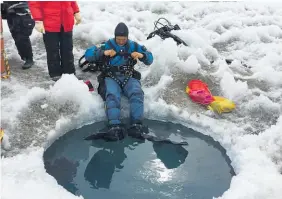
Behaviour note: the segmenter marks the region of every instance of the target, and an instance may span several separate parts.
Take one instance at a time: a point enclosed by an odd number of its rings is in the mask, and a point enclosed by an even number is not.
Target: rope
[[[7,73],[4,75],[1,74],[1,79],[5,79],[9,78],[9,77],[11,73],[10,71],[10,67],[8,61],[4,48],[4,40],[3,33],[2,20],[2,16],[1,16],[0,20],[1,36],[0,34],[1,40],[1,48],[3,47],[3,49],[1,49],[1,58],[3,57],[4,59],[4,66],[6,71],[3,73]],[[1,64],[2,64],[2,60],[1,59]],[[1,67],[2,69],[2,66]]]
[[[4,62],[6,71],[6,75],[2,75],[1,73],[1,79],[6,79],[10,77],[11,73],[10,68],[6,54],[4,49],[2,49],[1,54],[2,54],[4,58]]]
[[[4,131],[1,127],[0,132],[0,142],[2,142],[4,134]]]

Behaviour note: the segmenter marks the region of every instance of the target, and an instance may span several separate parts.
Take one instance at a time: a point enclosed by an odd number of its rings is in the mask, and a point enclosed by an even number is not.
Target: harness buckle
[[[131,76],[131,71],[130,70],[126,70],[124,74],[126,75],[124,76]]]

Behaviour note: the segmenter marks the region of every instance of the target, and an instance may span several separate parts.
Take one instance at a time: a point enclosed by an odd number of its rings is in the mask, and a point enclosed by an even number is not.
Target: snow
[[[142,82],[145,94],[145,116],[150,119],[165,120],[172,120],[211,136],[225,148],[237,175],[232,178],[230,187],[219,199],[281,199],[282,191],[282,138],[281,134],[282,126],[282,57],[282,3],[270,1],[257,3],[253,1],[239,2],[135,2],[126,3],[90,2],[79,2],[83,23],[74,27],[74,51],[76,61],[90,45],[97,44],[113,36],[114,28],[118,22],[123,21],[129,26],[130,38],[145,45],[153,53],[155,60],[151,66],[138,65],[143,77]],[[97,84],[96,75],[89,75],[78,71],[79,75],[89,78],[95,86],[95,91],[91,94],[82,80],[78,80],[72,75],[65,75],[55,84],[48,78],[45,52],[41,34],[34,31],[31,37],[37,65],[28,71],[21,70],[18,65],[11,65],[11,80],[1,80],[1,125],[5,130],[1,161],[1,195],[2,199],[35,198],[62,198],[66,199],[83,198],[70,193],[57,184],[56,180],[45,171],[42,157],[44,150],[57,138],[70,130],[98,121],[106,120],[102,100],[97,93]],[[236,103],[236,110],[232,113],[216,116],[203,108],[193,105],[185,95],[185,83],[193,77],[200,78],[208,82],[210,89],[217,95],[225,96]],[[153,22],[160,17],[167,17],[173,24],[178,23],[182,30],[173,32],[186,42],[189,46],[177,46],[172,39],[162,40],[158,36],[146,41],[147,36],[153,29]],[[4,23],[4,36],[7,53],[10,63],[21,63],[5,21]],[[237,60],[229,66],[224,62],[224,58],[232,58]],[[243,67],[240,60],[252,66],[249,70]],[[209,59],[217,59],[212,67],[208,63]]]

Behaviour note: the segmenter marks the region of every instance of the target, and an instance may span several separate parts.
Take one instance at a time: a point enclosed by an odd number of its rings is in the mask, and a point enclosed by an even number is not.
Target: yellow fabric
[[[227,99],[223,97],[217,96],[213,96],[215,100],[214,102],[213,100],[213,102],[209,104],[208,109],[216,112],[220,114],[222,113],[226,113],[230,112],[235,109],[236,106],[235,103],[230,100]]]
[[[0,141],[2,141],[4,134],[4,130],[2,128],[0,131]]]

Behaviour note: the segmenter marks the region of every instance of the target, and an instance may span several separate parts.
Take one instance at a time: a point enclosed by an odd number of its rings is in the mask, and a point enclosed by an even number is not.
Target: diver
[[[104,143],[104,146],[100,147],[98,142],[94,143],[93,143],[95,147],[99,148],[103,148],[101,149],[95,153],[87,165],[86,170],[85,168],[84,176],[85,180],[89,182],[95,190],[96,189],[102,188],[109,189],[110,187],[110,183],[112,182],[112,178],[115,171],[119,171],[123,169],[123,165],[122,164],[127,157],[124,150],[126,146],[120,143],[112,143],[107,145],[107,143]]]
[[[116,172],[120,172],[124,167],[123,163],[127,158],[125,151],[126,148],[131,151],[136,149],[140,144],[144,143],[144,141],[136,140],[127,138],[120,142],[110,143],[99,140],[101,141],[92,142],[92,146],[96,148],[101,148],[92,157],[87,166],[85,170],[84,175],[85,180],[91,184],[94,189],[104,188],[106,189],[110,189],[110,185],[112,181],[113,175]],[[184,147],[180,145],[173,145],[165,143],[153,142],[153,148],[155,152],[156,156],[164,165],[168,169],[173,169],[177,168],[184,163],[188,155],[188,151]]]
[[[85,59],[90,62],[101,61],[103,62],[102,72],[98,78],[99,85],[98,92],[105,101],[105,109],[108,120],[107,135],[108,139],[112,139],[112,141],[124,139],[127,131],[128,135],[137,134],[141,134],[145,127],[143,125],[144,101],[144,94],[140,84],[141,75],[138,71],[134,70],[134,66],[137,62],[138,59],[146,65],[151,65],[153,62],[153,54],[147,50],[146,47],[128,39],[129,31],[125,23],[121,22],[115,27],[114,38],[110,39],[100,47],[94,46],[86,50],[85,55]],[[129,99],[130,107],[130,127],[126,130],[125,126],[120,119],[120,114],[121,92]]]

